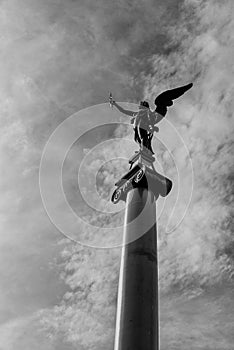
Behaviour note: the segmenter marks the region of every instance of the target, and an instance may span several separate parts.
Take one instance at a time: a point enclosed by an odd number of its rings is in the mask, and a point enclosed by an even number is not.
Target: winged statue
[[[151,143],[153,136],[154,132],[160,131],[156,124],[158,124],[166,115],[169,107],[173,106],[173,101],[181,96],[190,89],[192,88],[193,84],[191,83],[189,84],[168,90],[167,90],[159,94],[155,99],[154,103],[156,107],[152,112],[147,101],[140,101],[139,106],[138,105],[139,110],[135,111],[127,110],[121,107],[113,98],[112,94],[110,92],[109,100],[111,107],[115,106],[119,111],[128,116],[132,117],[131,122],[134,126],[134,139],[139,145],[141,150],[145,149],[149,151],[154,154]]]

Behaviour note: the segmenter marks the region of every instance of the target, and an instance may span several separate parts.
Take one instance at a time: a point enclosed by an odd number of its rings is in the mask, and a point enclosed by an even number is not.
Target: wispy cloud
[[[146,97],[152,99],[162,90],[192,80],[195,85],[190,95],[178,101],[168,115],[173,121],[189,147],[195,172],[195,184],[192,204],[185,220],[175,232],[169,235],[164,234],[165,217],[159,224],[160,236],[160,284],[162,292],[175,290],[179,290],[191,297],[202,293],[203,289],[224,281],[231,281],[233,274],[233,260],[230,248],[233,240],[231,233],[233,226],[231,219],[232,201],[232,169],[233,149],[232,139],[233,126],[232,109],[233,73],[231,57],[233,57],[233,39],[228,35],[234,23],[229,12],[232,7],[231,1],[221,5],[212,1],[205,4],[197,2],[187,1],[184,5],[180,24],[172,27],[169,46],[178,48],[168,55],[157,52],[150,57],[151,70],[140,75],[144,85]],[[58,319],[64,320],[62,326],[71,342],[95,348],[99,346],[99,333],[102,329],[109,338],[109,343],[113,338],[114,316],[114,306],[116,302],[119,251],[91,251],[87,249],[73,246],[67,249],[64,257],[67,264],[68,276],[66,280],[72,291],[65,296],[63,305],[56,310]],[[92,315],[92,323],[96,324],[93,344],[89,336],[89,327],[79,323],[85,315]],[[181,161],[179,149],[175,146],[173,153],[176,161]],[[230,338],[220,341],[224,349]],[[159,158],[164,156],[165,149],[159,150]],[[204,338],[199,345],[204,347],[208,340]],[[105,319],[108,323],[102,322],[103,308],[105,312]],[[215,327],[209,330],[209,337],[212,337]],[[186,159],[184,159],[184,168],[186,173]],[[74,327],[79,324],[79,333]],[[100,299],[100,293],[106,297]],[[163,122],[160,130],[163,132]],[[98,267],[94,266],[98,261]],[[193,318],[191,322],[197,322]],[[179,345],[179,334],[177,340]]]
[[[231,232],[233,225],[229,214],[233,204],[232,181],[233,81],[233,34],[232,2],[200,1],[164,1],[155,3],[149,0],[129,3],[125,1],[112,2],[102,1],[95,2],[51,1],[45,3],[21,1],[1,2],[1,66],[0,77],[2,173],[1,180],[1,222],[2,226],[0,270],[7,288],[3,290],[3,300],[14,300],[14,308],[4,305],[4,322],[10,319],[20,318],[2,326],[0,331],[4,338],[3,350],[13,349],[20,333],[22,348],[36,348],[35,339],[44,339],[45,333],[37,338],[35,328],[30,328],[31,316],[22,317],[28,312],[32,315],[36,310],[54,305],[64,293],[64,285],[59,284],[55,268],[48,270],[48,263],[53,264],[63,246],[56,246],[59,236],[47,218],[41,203],[38,185],[38,170],[41,153],[48,136],[60,122],[79,109],[92,104],[104,102],[110,87],[118,100],[127,100],[135,102],[144,95],[153,101],[156,94],[164,89],[192,80],[195,84],[191,93],[176,103],[169,115],[189,146],[195,171],[195,188],[192,205],[186,219],[177,231],[170,235],[163,235],[163,217],[160,222],[160,272],[161,288],[170,291],[173,285],[184,289],[189,287],[192,293],[220,281],[230,279],[233,271],[232,240]],[[59,348],[63,337],[80,349],[112,348],[120,250],[95,250],[67,244],[64,254],[64,279],[70,292],[66,294],[61,305],[47,314],[47,326],[51,327],[49,334],[52,340],[47,344],[48,349]],[[112,144],[111,149],[98,151],[100,157],[118,156],[120,146]],[[113,168],[107,166],[103,171],[105,175],[105,185],[110,187],[113,180]],[[169,161],[164,149],[158,148],[158,157]],[[180,153],[175,144],[174,157],[181,162]],[[98,168],[91,159],[86,171]],[[69,349],[73,346],[64,343],[62,349]],[[174,167],[167,170],[173,178]],[[71,167],[67,179],[74,175]],[[27,327],[32,335],[23,333]],[[100,171],[100,185],[104,181]]]

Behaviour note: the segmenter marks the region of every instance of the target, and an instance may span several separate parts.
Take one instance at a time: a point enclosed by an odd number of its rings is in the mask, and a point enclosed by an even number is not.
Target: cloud
[[[40,315],[41,314],[35,313],[21,317],[15,318],[10,321],[5,323],[0,326],[0,336],[1,340],[0,349],[3,350],[16,350],[14,349],[23,350],[28,350],[32,349],[39,350],[42,348],[46,350],[51,350],[55,349],[62,350],[75,350],[75,348],[62,339],[59,335],[54,339],[52,335],[44,331],[39,321]]]
[[[164,234],[163,229],[166,218],[160,221],[159,229],[160,275],[160,286],[162,293],[176,291],[180,291],[191,297],[202,294],[203,290],[222,282],[232,281],[233,271],[233,259],[232,250],[227,248],[233,244],[232,232],[233,224],[231,219],[233,199],[232,188],[232,172],[233,146],[232,139],[233,127],[232,108],[233,74],[231,57],[233,57],[233,40],[228,33],[232,32],[233,22],[231,15],[232,2],[228,1],[223,4],[212,1],[206,3],[186,1],[181,16],[181,22],[176,26],[171,27],[169,46],[178,48],[168,54],[159,52],[151,53],[149,68],[139,76],[144,85],[145,97],[152,99],[163,89],[176,86],[191,81],[195,82],[192,92],[175,104],[174,109],[169,112],[168,118],[175,117],[173,121],[189,147],[195,172],[195,184],[192,204],[185,220],[175,232],[169,235]],[[86,346],[94,349],[99,347],[99,340],[101,329],[108,336],[104,348],[113,341],[114,307],[116,301],[119,254],[116,250],[108,251],[91,251],[86,248],[72,246],[67,248],[64,255],[67,271],[66,281],[71,290],[65,297],[61,307],[57,308],[57,327],[61,319],[63,323],[61,329],[65,330],[66,335],[74,344]],[[92,314],[92,324],[96,324],[92,342],[89,332],[89,326],[83,328],[85,313],[88,321]],[[212,327],[199,345],[203,348],[214,334],[216,327]],[[187,159],[181,160],[180,151],[176,146],[172,153],[177,161],[184,162],[185,172]],[[231,332],[227,328],[226,341],[221,341],[223,347],[227,348]],[[190,321],[191,327],[196,327],[198,320],[194,317]],[[79,334],[70,330],[78,324]],[[163,158],[165,150],[161,149],[158,156]],[[109,323],[103,322],[103,310]],[[191,347],[191,339],[187,339],[187,346]],[[180,343],[178,333],[174,341]],[[176,310],[181,310],[182,306],[175,306]],[[194,338],[198,339],[199,335],[194,333]],[[200,318],[203,311],[199,308]],[[160,130],[163,132],[163,122]],[[178,327],[182,327],[182,320]],[[108,172],[110,179],[112,174]],[[95,164],[91,162],[90,167]]]
[[[2,170],[2,230],[5,234],[1,239],[1,263],[10,297],[5,298],[8,291],[3,290],[5,300],[14,300],[17,312],[6,309],[7,316],[12,318],[25,313],[27,298],[31,295],[31,311],[55,304],[64,292],[64,285],[58,284],[55,269],[48,272],[48,263],[54,263],[53,257],[57,257],[62,247],[57,247],[58,234],[49,222],[41,204],[38,186],[38,169],[42,149],[50,134],[59,123],[80,108],[103,102],[107,97],[110,86],[117,100],[137,101],[143,95],[151,100],[163,89],[179,85],[192,80],[195,84],[192,91],[175,104],[169,115],[190,147],[196,178],[193,202],[186,220],[174,234],[163,236],[163,220],[160,229],[161,286],[164,291],[175,287],[193,292],[230,278],[233,272],[232,239],[231,232],[233,224],[230,218],[232,201],[232,148],[231,133],[233,129],[233,69],[232,65],[233,49],[233,25],[231,0],[221,3],[214,1],[167,1],[161,2],[141,1],[135,2],[83,1],[48,1],[44,3],[26,0],[19,3],[15,1],[1,3],[1,44],[2,50],[0,80]],[[52,342],[49,346],[59,349],[59,340],[63,337],[80,348],[110,348],[113,342],[120,250],[92,250],[68,244],[64,252],[65,281],[69,290],[60,306],[44,312]],[[11,328],[18,334],[17,325],[13,322],[1,330],[9,350],[13,345]],[[103,170],[105,178],[100,173],[100,182],[110,187],[113,180],[113,171],[119,170],[117,164],[114,170],[110,166]],[[119,145],[113,145],[108,151],[100,150],[99,157],[118,156]],[[35,344],[33,329],[31,335],[22,333],[23,344]],[[86,170],[98,169],[98,164],[92,160]],[[159,149],[158,158],[166,159],[165,150]],[[29,321],[23,319],[20,327],[27,329]],[[180,149],[174,151],[175,158],[180,161]],[[66,179],[73,177],[71,167]],[[173,178],[174,169],[167,168]],[[94,220],[104,222],[101,215]],[[27,281],[29,286],[25,293],[24,285]],[[121,222],[121,217],[117,217],[116,223]],[[43,273],[39,269],[44,262]],[[122,136],[123,130],[118,131]]]
[[[30,346],[35,349],[39,349],[38,345],[38,341],[40,338],[40,347],[43,342],[46,350],[51,348],[45,345],[47,344],[43,341],[47,339],[45,335],[44,337],[40,336],[40,332],[36,330],[36,315],[32,315],[14,319],[0,326],[0,335],[1,341],[0,350],[14,350],[15,348],[20,349],[30,349]],[[30,336],[31,331],[33,333],[33,336]],[[27,333],[27,343],[24,339],[26,338]],[[48,344],[48,339],[47,342]]]
[[[0,241],[0,271],[2,284],[1,315],[1,322],[6,322],[41,308],[53,306],[64,292],[65,287],[58,279],[59,268],[54,264],[62,247],[56,245],[61,236],[49,221],[42,205],[39,191],[38,180],[39,163],[43,148],[50,134],[60,122],[81,108],[92,104],[104,102],[108,97],[110,86],[119,99],[137,100],[143,87],[133,82],[138,72],[138,65],[142,58],[135,60],[135,56],[140,56],[142,51],[137,49],[140,43],[145,45],[145,39],[147,35],[147,26],[140,21],[136,25],[131,5],[124,2],[114,3],[110,5],[108,1],[97,4],[92,2],[56,1],[52,0],[44,2],[22,0],[20,3],[14,0],[10,2],[0,1],[0,43],[1,47],[0,94],[1,127],[0,132],[1,154],[1,229],[2,233]],[[146,18],[149,11],[142,1],[137,6],[137,16]],[[127,30],[126,40],[121,39]],[[128,43],[134,40],[134,48]],[[166,11],[161,5],[161,13]],[[114,5],[117,13],[112,12]],[[132,23],[128,30],[128,21]]]
[[[232,115],[233,105],[233,73],[232,64],[230,59],[233,55],[233,39],[227,33],[232,32],[233,20],[226,9],[233,7],[231,3],[221,5],[216,2],[209,2],[204,6],[194,6],[195,11],[199,14],[200,21],[196,35],[187,33],[187,37],[182,43],[180,50],[173,55],[173,69],[178,80],[182,80],[185,69],[190,80],[198,74],[191,96],[183,98],[175,107],[177,117],[175,121],[178,129],[183,136],[189,146],[195,173],[195,183],[193,199],[189,214],[184,222],[174,234],[164,239],[164,244],[161,253],[161,268],[162,284],[166,283],[185,284],[211,284],[221,280],[227,271],[233,275],[233,258],[227,254],[227,248],[232,242],[232,234],[233,224],[231,219],[232,213],[232,178],[233,168],[232,164],[233,152],[232,136],[234,128]],[[154,85],[157,90],[157,81],[161,79],[160,66],[168,67],[171,60],[170,56],[161,58],[156,55],[154,59],[156,69],[159,69],[159,73],[154,75],[146,89],[146,93],[153,97],[155,92],[150,90]],[[196,62],[199,69],[190,71],[196,67],[188,62]],[[214,15],[219,13],[218,20],[214,20]],[[230,39],[225,43],[223,37]],[[188,109],[189,117],[185,114]],[[225,200],[229,196],[229,203]]]

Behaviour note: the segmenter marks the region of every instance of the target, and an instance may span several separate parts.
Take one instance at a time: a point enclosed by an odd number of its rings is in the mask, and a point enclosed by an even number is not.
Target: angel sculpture
[[[154,154],[151,143],[153,136],[154,132],[158,132],[160,130],[156,125],[166,116],[167,112],[167,108],[173,105],[173,100],[179,98],[194,85],[191,83],[184,86],[168,90],[161,93],[156,97],[154,102],[156,106],[155,110],[152,112],[147,101],[140,101],[139,105],[139,109],[137,112],[124,109],[119,104],[115,102],[111,93],[110,92],[109,100],[111,107],[115,106],[118,110],[126,115],[133,117],[130,122],[134,125],[134,132],[135,134],[134,139],[140,146],[141,150],[147,149],[149,151]]]

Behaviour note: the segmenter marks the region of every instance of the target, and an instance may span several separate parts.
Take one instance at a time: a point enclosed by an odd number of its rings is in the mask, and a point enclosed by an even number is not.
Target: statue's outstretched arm
[[[112,100],[112,104],[122,113],[129,116],[133,116],[136,112],[128,110],[125,109],[120,106],[117,102],[113,101]]]

